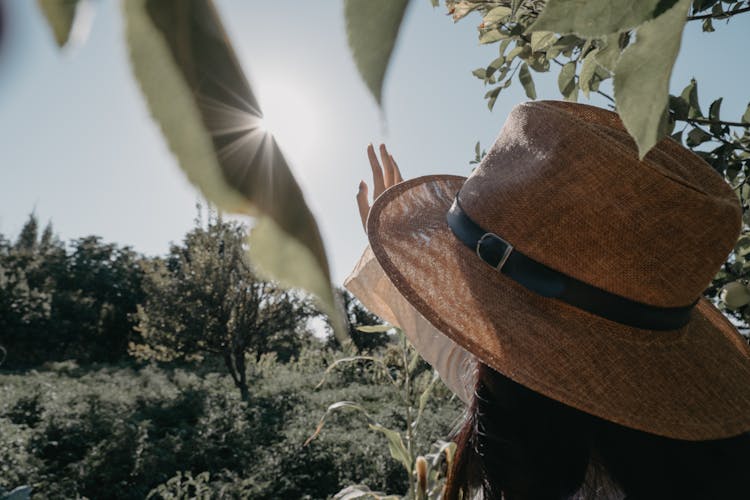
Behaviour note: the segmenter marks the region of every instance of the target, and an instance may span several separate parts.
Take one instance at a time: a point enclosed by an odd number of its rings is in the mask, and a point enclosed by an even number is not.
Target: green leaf
[[[516,16],[521,5],[523,1],[524,0],[511,0],[511,15],[514,20]]]
[[[534,52],[546,49],[557,41],[557,37],[554,33],[546,31],[536,31],[531,34],[531,48]]]
[[[719,0],[693,0],[692,9],[693,7],[693,13],[697,13],[710,8],[715,4],[719,2]]]
[[[38,5],[45,17],[52,31],[58,46],[63,47],[69,39],[73,25],[79,0],[37,0]]]
[[[710,129],[713,134],[718,135],[722,135],[722,125],[719,123],[720,119],[720,109],[723,98],[719,98],[712,102],[709,108],[709,119],[714,122],[718,122],[710,124]]]
[[[356,410],[362,413],[367,420],[369,425],[378,425],[365,409],[359,404],[349,401],[339,401],[328,406],[324,414],[321,418],[314,432],[302,445],[306,446],[319,435],[323,428],[325,423],[325,421],[330,414],[335,411],[343,408],[347,408]]]
[[[510,38],[506,38],[501,42],[500,43],[498,47],[499,49],[499,58],[503,58],[504,60],[505,52],[505,51],[512,40]]]
[[[389,367],[382,358],[378,358],[371,356],[351,356],[349,357],[339,358],[327,367],[319,383],[313,388],[316,390],[323,386],[329,374],[342,364],[358,361],[368,361],[373,363],[382,369],[383,371],[390,380],[395,383],[391,377]]]
[[[745,112],[741,118],[741,122],[744,123],[750,123],[750,103],[748,103],[747,107]]]
[[[599,49],[592,49],[583,60],[579,77],[579,85],[586,98],[589,98],[589,93],[591,89],[590,84],[596,72],[597,67],[596,58]]]
[[[536,99],[536,92],[534,83],[526,62],[521,67],[519,71],[519,79],[525,91],[528,98],[533,100]]]
[[[505,60],[509,63],[516,57],[522,54],[527,47],[528,46],[522,45],[521,46],[517,46],[512,49],[508,54]]]
[[[504,6],[499,6],[490,10],[483,18],[483,22],[487,24],[500,22],[509,16],[512,12],[511,8]]]
[[[494,74],[505,62],[505,57],[501,56],[492,61],[485,70],[485,80],[491,78]],[[474,75],[478,76],[475,72]],[[479,71],[478,69],[474,71]]]
[[[672,111],[676,120],[686,120],[688,117],[690,106],[688,102],[681,96],[677,97],[678,96],[669,95],[668,100],[669,109]]]
[[[412,425],[412,429],[416,429],[419,423],[425,407],[439,378],[438,370],[433,370],[433,372],[429,382],[424,390],[421,394],[419,398],[417,415]]]
[[[538,52],[533,54],[526,59],[528,66],[537,72],[545,72],[549,71],[550,65],[549,60],[544,52]]]
[[[750,303],[750,292],[745,285],[737,281],[733,281],[725,285],[720,292],[719,297],[726,307],[731,310],[735,310],[745,306]]]
[[[402,464],[406,470],[407,474],[411,475],[413,466],[410,455],[405,446],[401,437],[400,433],[384,427],[381,425],[374,423],[370,423],[369,427],[374,430],[384,434],[388,441],[389,451],[392,457]]]
[[[691,79],[690,84],[684,88],[681,94],[681,98],[688,103],[689,107],[688,118],[699,118],[703,117],[698,98],[697,83],[695,79]]]
[[[504,35],[497,29],[491,29],[487,30],[480,34],[479,41],[480,44],[488,44],[496,42],[504,38]]]
[[[619,42],[620,35],[617,33],[609,35],[604,39],[604,46],[600,48],[595,57],[598,64],[611,72],[613,70],[621,54]]]
[[[260,127],[260,108],[240,66],[213,4],[208,0],[129,0],[122,2],[126,24],[126,34],[132,68],[151,113],[184,172],[209,200],[225,211],[249,215],[259,218],[250,236],[250,254],[260,274],[274,279],[287,286],[300,287],[315,294],[330,317],[337,336],[344,345],[349,339],[339,307],[331,287],[327,260],[316,222],[275,140]]]
[[[387,495],[384,493],[378,491],[372,490],[365,485],[359,484],[351,485],[341,490],[332,497],[332,500],[401,500],[401,497],[394,495]],[[433,0],[433,2],[437,2],[437,0]]]
[[[686,141],[686,145],[692,148],[697,146],[712,139],[712,136],[701,129],[695,126],[688,134]]]
[[[558,78],[558,86],[561,93],[567,100],[573,92],[575,87],[576,63],[572,61],[565,64],[560,71]]]
[[[679,51],[682,34],[691,0],[680,0],[677,4],[657,19],[647,22],[638,29],[636,41],[623,52],[615,68],[614,89],[617,108],[623,123],[637,144],[641,160],[666,132],[666,124],[669,83],[674,62]]]
[[[573,33],[586,37],[601,36],[623,31],[637,26],[657,16],[675,4],[677,0],[611,0],[607,1],[595,0],[549,0],[536,21],[527,29],[526,33],[543,30],[562,34]]]
[[[293,288],[302,288],[316,296],[323,311],[328,315],[336,337],[342,345],[347,345],[350,340],[345,323],[343,309],[332,289],[322,239],[313,216],[305,204],[301,194],[288,189],[272,188],[278,194],[277,201],[284,200],[285,209],[282,213],[258,218],[248,237],[249,246],[248,253],[260,277],[277,281],[283,286]],[[280,226],[273,215],[281,216],[288,227]],[[281,163],[276,163],[272,168],[275,173]],[[275,157],[280,159],[281,155],[277,148]]]
[[[369,0],[344,0],[344,13],[349,46],[359,72],[378,104],[382,106],[382,88],[385,75],[404,15],[409,0],[391,0],[376,2]]]
[[[390,325],[384,324],[382,325],[376,325],[358,326],[355,328],[359,331],[366,333],[382,333],[387,332],[393,329],[394,327]]]
[[[487,72],[486,72],[485,68],[479,68],[472,71],[473,75],[478,78],[482,80],[485,80],[487,76]]]

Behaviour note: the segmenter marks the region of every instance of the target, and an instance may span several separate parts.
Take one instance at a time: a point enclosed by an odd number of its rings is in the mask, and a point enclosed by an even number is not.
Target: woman
[[[418,350],[469,408],[463,424],[453,437],[458,447],[444,498],[471,498],[480,491],[485,498],[528,499],[589,498],[750,498],[747,470],[750,448],[750,348],[725,317],[700,296],[733,247],[741,227],[741,209],[732,190],[708,164],[672,140],[661,141],[642,161],[616,114],[586,105],[541,101],[514,107],[493,147],[468,179],[452,176],[427,176],[403,182],[394,158],[381,146],[382,167],[369,146],[375,201],[369,208],[366,185],[361,183],[356,200],[371,243],[345,284],[370,310],[403,329]]]

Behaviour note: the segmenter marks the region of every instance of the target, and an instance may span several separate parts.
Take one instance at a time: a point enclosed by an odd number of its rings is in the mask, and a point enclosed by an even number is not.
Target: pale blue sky
[[[219,7],[241,60],[255,88],[273,132],[274,127],[322,230],[336,283],[341,283],[366,243],[354,204],[357,183],[369,173],[364,150],[368,142],[386,141],[407,177],[439,172],[468,175],[475,141],[490,145],[511,107],[526,98],[517,82],[501,95],[492,114],[486,109],[483,84],[471,75],[471,71],[495,58],[497,46],[478,46],[476,28],[481,19],[476,14],[454,25],[442,6],[433,10],[428,0],[412,0],[384,87],[386,126],[382,128],[378,109],[359,78],[347,50],[341,0],[295,1],[217,0]],[[130,72],[122,34],[122,21],[117,0],[96,0],[92,29],[87,41],[60,53],[32,0],[5,0],[7,29],[0,53],[0,234],[15,236],[32,208],[43,222],[50,220],[64,240],[93,233],[151,255],[165,253],[170,241],[179,241],[192,224],[197,195],[175,163],[150,117]],[[676,93],[695,75],[704,111],[714,98],[724,95],[723,117],[737,120],[747,106],[750,68],[746,65],[750,16],[744,15],[725,26],[716,22],[717,33],[702,34],[698,23],[690,23],[671,83]],[[535,76],[539,98],[559,98],[554,75]],[[727,72],[724,60],[735,61]]]

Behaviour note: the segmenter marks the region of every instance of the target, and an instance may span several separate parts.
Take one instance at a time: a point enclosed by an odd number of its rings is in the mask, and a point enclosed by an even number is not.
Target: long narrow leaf
[[[68,42],[74,22],[79,0],[37,0],[38,5],[45,17],[52,31],[58,46],[62,47]]]
[[[369,325],[357,326],[356,329],[361,332],[366,333],[382,333],[387,332],[393,329],[394,327],[390,325],[384,324],[382,325]]]
[[[381,367],[385,372],[387,377],[395,384],[395,383],[390,375],[389,369],[386,363],[382,359],[370,356],[350,356],[352,357],[339,358],[327,367],[321,380],[314,388],[316,390],[320,388],[325,382],[329,374],[341,364],[356,361],[370,361]]]
[[[666,119],[671,73],[680,47],[682,34],[692,0],[680,0],[676,5],[659,17],[642,25],[638,29],[635,42],[624,50],[617,63],[614,72],[614,90],[617,110],[627,130],[636,141],[641,159],[663,137],[667,134]]]
[[[406,470],[407,474],[411,475],[413,466],[411,457],[404,444],[400,434],[396,431],[386,428],[378,424],[372,423],[368,426],[372,429],[382,433],[387,438],[389,449],[391,456],[402,464]]]
[[[423,392],[421,394],[419,398],[417,415],[412,424],[412,428],[416,429],[419,423],[425,407],[431,395],[436,384],[439,379],[439,375],[437,370],[433,370],[431,378]]]
[[[122,2],[126,21],[127,39],[133,70],[153,116],[185,173],[210,201],[227,211],[259,217],[250,238],[250,256],[260,274],[288,286],[302,288],[316,295],[331,318],[337,338],[345,345],[349,340],[341,313],[330,284],[328,264],[319,230],[287,163],[274,139],[261,126],[262,115],[259,104],[242,70],[215,8],[210,0],[127,0]]]
[[[378,104],[382,104],[382,88],[385,75],[404,15],[409,0],[344,0],[347,36],[351,52],[357,67],[362,77]]]
[[[350,408],[361,412],[365,417],[370,425],[378,425],[365,409],[360,405],[356,403],[348,401],[340,401],[329,405],[329,406],[324,414],[321,418],[313,434],[304,442],[303,446],[306,446],[319,435],[323,428],[325,423],[325,421],[330,414],[335,411],[344,408]]]

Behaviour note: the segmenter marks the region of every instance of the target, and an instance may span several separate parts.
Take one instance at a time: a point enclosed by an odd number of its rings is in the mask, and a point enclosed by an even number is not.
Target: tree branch
[[[600,90],[596,90],[595,92],[600,95],[604,97],[608,100],[613,103],[615,103],[615,100],[611,96]]]
[[[750,123],[737,122],[717,120],[713,120],[702,118],[691,118],[686,120],[686,121],[690,123],[710,125],[719,125],[734,126],[739,127],[750,128]]]
[[[748,6],[734,11],[724,12],[720,14],[714,14],[712,13],[700,15],[688,16],[687,19],[689,21],[709,19],[726,19],[736,15],[744,13],[750,11],[750,5]]]
[[[708,135],[712,137],[714,141],[719,142],[725,145],[732,147],[734,149],[738,149],[750,153],[750,149],[745,148],[741,144],[729,141],[720,136],[713,133],[709,130],[708,131],[694,123],[690,124],[699,129]],[[688,119],[687,122],[690,123],[692,119]]]

